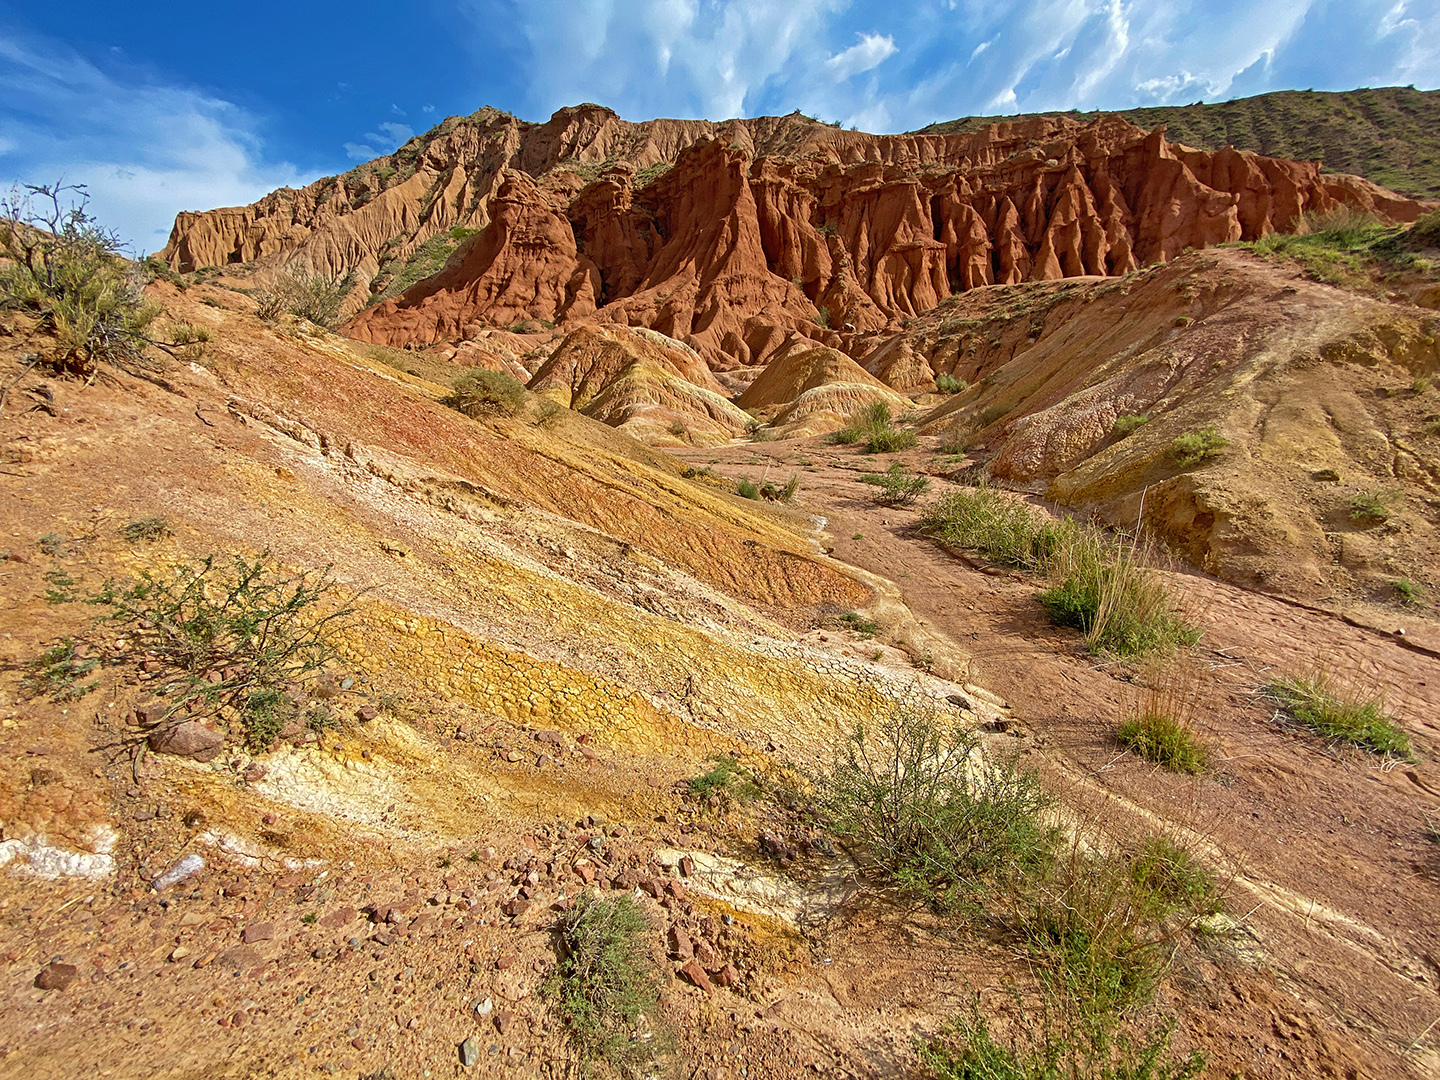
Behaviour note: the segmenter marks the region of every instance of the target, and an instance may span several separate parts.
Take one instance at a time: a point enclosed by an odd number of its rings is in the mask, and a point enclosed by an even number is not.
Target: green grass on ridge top
[[[1394,191],[1416,198],[1440,199],[1440,90],[1421,91],[1407,86],[1337,92],[1281,91],[1226,102],[1114,110],[1109,112],[1147,130],[1165,123],[1169,140],[1212,151],[1228,144],[1270,156],[1304,160],[1320,159],[1326,171],[1357,174]],[[1040,116],[1066,116],[1086,123],[1106,113],[1070,111],[1009,116],[969,117],[933,124],[920,130],[921,134],[965,133],[980,130],[988,124]]]

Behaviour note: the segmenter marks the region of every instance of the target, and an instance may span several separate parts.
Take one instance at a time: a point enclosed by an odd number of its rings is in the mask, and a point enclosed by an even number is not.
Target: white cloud
[[[22,43],[13,35],[0,46],[0,183],[51,183],[59,179],[89,186],[92,214],[140,251],[162,247],[177,211],[247,203],[278,187],[299,185],[314,180],[289,163],[267,161],[254,118],[238,106],[189,87],[161,84],[138,77],[132,82],[106,73],[57,42],[37,39]]]
[[[873,0],[526,0],[504,10],[518,21],[527,106],[536,118],[566,104],[599,101],[636,120],[659,116],[725,117],[800,110],[853,123],[910,128],[971,113],[1122,107],[1206,100],[1291,86],[1335,89],[1399,83],[1440,85],[1440,5],[1431,0],[1140,0],[939,0],[915,5]],[[474,18],[477,62],[492,63],[497,0],[457,0]]]
[[[893,37],[876,34],[861,34],[859,42],[842,52],[830,57],[826,62],[827,67],[837,81],[871,70],[898,51]]]

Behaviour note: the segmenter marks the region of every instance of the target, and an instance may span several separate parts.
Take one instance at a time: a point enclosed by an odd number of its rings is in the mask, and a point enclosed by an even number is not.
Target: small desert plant
[[[1171,444],[1171,454],[1177,465],[1183,468],[1189,468],[1217,455],[1229,443],[1218,432],[1214,426],[1208,426],[1200,430],[1179,435]]]
[[[748,478],[742,478],[736,482],[736,493],[741,497],[746,499],[757,500],[761,497],[760,487],[755,482]]]
[[[1419,599],[1419,588],[1412,582],[1407,579],[1400,579],[1390,583],[1390,589],[1402,604],[1411,605],[1417,603]]]
[[[712,767],[704,773],[685,781],[687,793],[691,800],[698,803],[708,803],[713,797],[722,808],[729,808],[732,804],[752,802],[762,794],[763,789],[754,773],[729,754],[714,754],[708,760]]]
[[[548,398],[542,398],[537,406],[534,414],[537,424],[547,430],[553,430],[559,426],[568,410],[557,402]]]
[[[208,557],[157,575],[145,571],[129,582],[108,581],[86,602],[104,610],[99,621],[122,629],[126,657],[158,665],[154,686],[165,704],[163,719],[214,716],[239,722],[252,749],[262,749],[298,707],[289,692],[316,680],[335,656],[335,642],[354,610],[333,598],[338,586],[328,569],[287,573],[263,551],[257,559]],[[305,717],[314,723],[324,719],[317,714]]]
[[[101,362],[124,364],[142,360],[148,328],[160,311],[143,300],[144,273],[121,256],[118,238],[87,213],[88,193],[83,184],[17,187],[0,202],[0,304],[33,310],[55,335],[59,353],[52,363],[61,371],[90,376]],[[68,195],[73,200],[68,207],[61,205]]]
[[[1145,711],[1121,725],[1116,734],[1121,744],[1141,757],[1161,765],[1174,772],[1196,774],[1203,772],[1208,765],[1209,751],[1207,746],[1182,719],[1160,712]]]
[[[30,664],[30,672],[22,681],[22,685],[33,693],[46,695],[58,702],[77,700],[98,687],[98,681],[83,682],[101,662],[98,656],[89,654],[84,644],[78,644],[72,639],[66,638],[49,648]]]
[[[298,271],[279,271],[270,282],[256,294],[257,314],[263,321],[273,321],[283,314],[288,314],[326,330],[333,330],[338,325],[340,310],[347,290],[345,281],[335,281],[321,275]]]
[[[1029,570],[1043,569],[1057,550],[1067,542],[1077,527],[1067,518],[1052,523],[1035,513],[1019,499],[993,488],[982,486],[974,489],[950,492],[932,504],[921,519],[921,529],[942,542],[981,553],[994,562]]]
[[[182,346],[205,343],[209,341],[210,335],[207,328],[184,321],[178,321],[171,324],[168,329],[170,340],[173,345]]]
[[[1326,673],[1318,671],[1311,674],[1291,676],[1269,684],[1266,689],[1271,697],[1297,721],[1334,742],[1348,743],[1377,754],[1409,759],[1411,752],[1409,737],[1383,711],[1379,700],[1352,693],[1343,695],[1334,688],[1332,680]]]
[[[1440,247],[1440,210],[1433,210],[1417,219],[1408,232],[1407,240],[1411,246],[1420,247]]]
[[[1427,393],[1431,390],[1433,383],[1432,379],[1427,376],[1418,376],[1413,381],[1410,389],[1413,394],[1418,395],[1423,395]]]
[[[167,519],[163,517],[148,517],[127,523],[119,531],[122,538],[131,543],[156,542],[171,535],[171,530]]]
[[[941,374],[935,379],[938,392],[951,395],[960,393],[968,389],[969,385],[966,381],[951,374]]]
[[[792,472],[791,476],[781,488],[778,495],[779,501],[788,503],[793,499],[800,489],[801,483],[798,472]]]
[[[858,612],[850,612],[840,616],[840,621],[845,624],[847,628],[853,631],[865,639],[873,638],[880,630],[878,623],[867,619]],[[856,534],[856,539],[862,538],[862,534]]]
[[[919,699],[892,703],[871,720],[848,731],[829,770],[815,778],[818,805],[832,832],[853,849],[867,867],[940,908],[962,907],[993,884],[1025,872],[1044,861],[1054,841],[1054,832],[1044,821],[1048,803],[1035,773],[1019,769],[1013,762],[987,762],[979,752],[979,738]]]
[[[822,328],[830,328],[831,324],[831,315],[827,306],[820,306],[817,308],[816,323]]]
[[[1205,1058],[1196,1051],[1181,1059],[1170,1052],[1174,1022],[1148,1024],[1137,1031],[1115,1031],[1116,1019],[1103,1022],[1077,1015],[1076,1007],[1051,991],[1039,1011],[1022,1006],[1027,1022],[1015,1025],[1008,1040],[997,1039],[975,1001],[969,1016],[953,1019],[937,1037],[916,1047],[920,1060],[934,1080],[1194,1080],[1204,1070]]]
[[[475,369],[462,375],[452,383],[452,393],[443,399],[441,403],[472,418],[491,416],[513,417],[523,409],[525,391],[523,385],[505,373],[483,369]]]
[[[988,427],[996,421],[1008,414],[1010,410],[1008,406],[996,404],[984,408],[972,418],[972,427],[977,430]]]
[[[689,433],[688,425],[682,420],[677,418],[671,421],[667,429],[670,434],[677,438],[683,438]]]
[[[1045,981],[1057,992],[1075,1002],[1082,1014],[1097,1022],[1148,1000],[1167,969],[1184,932],[1197,921],[1222,906],[1212,876],[1167,837],[1152,834],[1135,847],[1101,848],[1093,839],[1072,838],[1062,856],[1022,884],[1017,921]]]
[[[907,472],[897,462],[891,465],[879,482],[881,490],[875,494],[876,501],[884,505],[900,506],[912,503],[929,485],[928,477]]]
[[[1117,438],[1122,439],[1132,434],[1149,421],[1149,416],[1144,414],[1124,414],[1117,417],[1112,429],[1113,435]]]
[[[1074,628],[1085,634],[1087,647],[1093,653],[1111,653],[1126,657],[1166,651],[1178,645],[1193,644],[1199,636],[1175,616],[1169,592],[1133,549],[1107,543],[1097,532],[1077,531],[1073,542],[1061,548],[1049,569],[1059,582],[1038,597],[1055,624]]]
[[[917,445],[918,439],[914,431],[886,427],[871,430],[866,445],[866,452],[871,453],[890,453],[912,448]]]
[[[1390,512],[1379,494],[1371,492],[1354,495],[1349,501],[1347,516],[1351,522],[1366,526],[1382,524],[1390,518]]]
[[[662,980],[648,943],[654,931],[642,908],[628,895],[607,898],[586,891],[557,922],[558,968],[543,986],[566,1030],[572,1045],[585,1066],[604,1064],[621,1075],[637,1075],[669,1046],[666,1032],[654,1028]]]

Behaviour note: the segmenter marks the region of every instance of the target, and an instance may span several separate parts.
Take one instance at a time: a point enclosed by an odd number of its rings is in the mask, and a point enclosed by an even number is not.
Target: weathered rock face
[[[653,444],[710,445],[723,443],[744,431],[750,418],[728,400],[726,393],[695,350],[651,329],[603,325],[585,326],[569,334],[530,381],[529,388],[575,410]]]
[[[714,123],[671,121],[628,124],[597,106],[581,106],[536,126],[488,111],[447,123],[376,165],[294,192],[278,192],[250,208],[180,216],[165,255],[177,267],[261,258],[353,277],[356,308],[398,259],[441,230],[460,225],[482,229],[439,273],[355,317],[347,331],[364,340],[399,346],[459,339],[513,319],[606,321],[653,328],[692,345],[717,370],[767,362],[792,331],[858,356],[857,336],[927,310],[951,294],[984,285],[1120,274],[1192,249],[1294,229],[1302,214],[1349,206],[1394,221],[1413,221],[1424,207],[1358,178],[1320,174],[1319,163],[1271,159],[1229,148],[1211,153],[1180,146],[1109,116],[1086,125],[1061,117],[997,124],[972,135],[880,136],[840,131],[797,116]]]

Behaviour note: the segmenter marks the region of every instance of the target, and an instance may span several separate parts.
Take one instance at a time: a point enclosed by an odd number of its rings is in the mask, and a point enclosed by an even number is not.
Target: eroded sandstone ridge
[[[854,335],[927,310],[952,294],[983,285],[1124,273],[1186,250],[1293,229],[1303,214],[1352,206],[1391,221],[1413,221],[1424,207],[1357,177],[1321,173],[1319,163],[1286,161],[1234,150],[1196,151],[1109,116],[1084,125],[1064,117],[1001,123],[972,134],[879,136],[839,130],[801,116],[710,122],[659,120],[634,125],[597,105],[564,109],[539,126],[490,110],[447,121],[383,159],[298,191],[280,190],[249,207],[180,215],[163,256],[178,269],[257,260],[350,279],[350,335],[383,345],[415,346],[474,337],[489,327],[525,320],[610,322],[652,328],[695,348],[715,370],[767,362],[794,334],[853,353]],[[429,267],[428,258],[444,268],[395,291]]]

